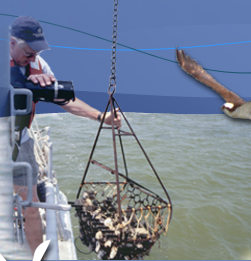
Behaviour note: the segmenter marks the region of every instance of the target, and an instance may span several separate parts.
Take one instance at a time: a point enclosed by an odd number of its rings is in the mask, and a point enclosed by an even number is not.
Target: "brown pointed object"
[[[232,103],[234,106],[232,110],[244,104],[246,102],[236,94],[229,90],[219,83],[198,64],[195,60],[191,59],[191,57],[185,54],[185,51],[176,49],[176,57],[179,64],[184,71],[189,74],[193,76],[195,79],[208,86],[221,95],[222,98],[228,103]]]

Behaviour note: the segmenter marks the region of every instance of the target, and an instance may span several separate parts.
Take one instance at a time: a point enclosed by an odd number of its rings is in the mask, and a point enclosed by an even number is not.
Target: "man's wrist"
[[[100,123],[102,119],[102,114],[104,113],[100,113],[97,118],[97,119]]]

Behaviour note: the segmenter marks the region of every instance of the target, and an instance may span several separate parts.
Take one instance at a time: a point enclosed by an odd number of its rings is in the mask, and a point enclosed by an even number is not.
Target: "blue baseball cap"
[[[25,41],[29,46],[31,48],[35,51],[37,52],[51,48],[49,46],[45,39],[44,35],[43,30],[39,22],[35,19],[31,17],[27,16],[21,16],[14,20],[14,21],[11,26],[10,30],[10,34],[15,37],[19,38]]]

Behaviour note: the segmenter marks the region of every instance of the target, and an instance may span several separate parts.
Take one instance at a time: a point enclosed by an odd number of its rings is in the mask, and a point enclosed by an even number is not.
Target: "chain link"
[[[111,68],[110,85],[108,89],[108,93],[110,94],[114,94],[115,93],[116,85],[116,55],[117,37],[117,28],[118,10],[118,0],[114,0],[114,4],[113,21],[113,25],[112,44],[112,52],[111,63],[112,61]]]

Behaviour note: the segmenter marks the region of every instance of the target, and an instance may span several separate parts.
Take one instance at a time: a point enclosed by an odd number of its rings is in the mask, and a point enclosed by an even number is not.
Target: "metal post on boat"
[[[0,247],[1,245],[0,253],[7,259],[13,259],[14,245],[14,235],[13,212],[13,197],[12,158],[12,151],[13,137],[11,131],[12,120],[11,113],[11,89],[10,80],[9,57],[8,26],[1,23],[0,28],[0,38],[7,40],[0,40],[0,94],[1,92],[0,99],[0,204],[1,208],[0,217]]]
[[[15,243],[15,237],[13,217],[14,206],[13,201],[13,168],[12,153],[14,145],[14,121],[16,112],[14,108],[14,89],[10,83],[10,65],[9,42],[9,24],[5,21],[1,21],[0,30],[0,94],[1,92],[0,99],[0,204],[1,208],[0,217],[0,247],[1,245],[0,254],[2,255],[7,259],[31,259],[31,254],[27,248],[22,248]],[[29,109],[27,106],[26,112],[31,110],[31,105]],[[26,95],[30,97],[30,94]]]
[[[44,258],[46,260],[57,260],[59,259],[58,238],[57,234],[56,211],[52,209],[46,209],[46,218],[47,222],[46,229],[46,240],[51,240],[50,245],[51,245],[49,249],[47,251]],[[48,164],[48,168],[47,177],[48,179],[45,185],[46,189],[46,203],[55,205],[55,191],[53,183],[52,166],[52,151],[53,147],[51,142],[49,142],[48,147],[49,147]]]

